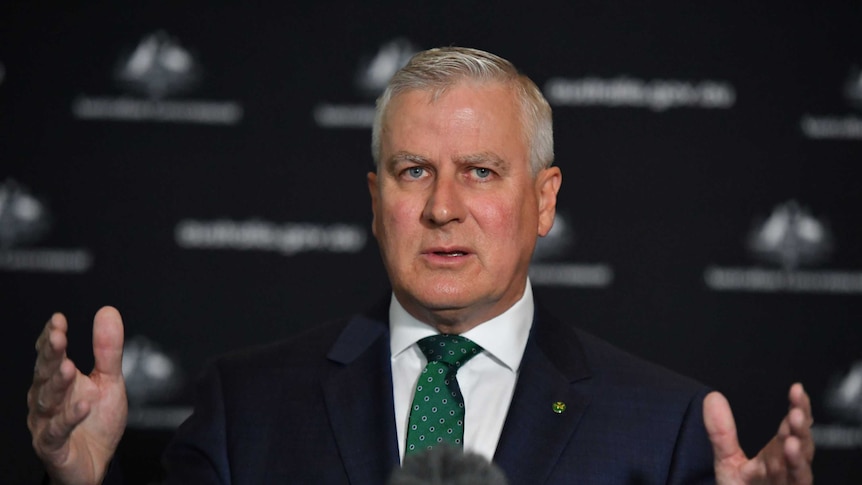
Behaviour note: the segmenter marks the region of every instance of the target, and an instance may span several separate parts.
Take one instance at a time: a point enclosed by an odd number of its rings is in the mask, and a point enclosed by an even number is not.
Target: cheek
[[[403,245],[405,237],[418,226],[419,218],[421,214],[414,206],[403,200],[399,199],[388,200],[383,206],[383,210],[379,216],[379,221],[380,227],[377,229],[384,231],[377,237],[382,237],[389,240],[393,246],[398,246]]]
[[[485,234],[496,236],[493,240],[500,244],[507,245],[515,243],[514,238],[524,232],[528,223],[526,216],[529,212],[529,208],[523,206],[525,201],[516,197],[503,197],[488,200],[474,206],[472,213]]]

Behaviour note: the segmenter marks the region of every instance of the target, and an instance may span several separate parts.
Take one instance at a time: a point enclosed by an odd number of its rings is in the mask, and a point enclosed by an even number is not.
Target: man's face
[[[408,91],[392,98],[383,125],[378,172],[367,175],[374,217],[373,228],[397,299],[415,317],[448,333],[461,333],[505,311],[522,296],[530,260],[537,236],[544,236],[551,228],[561,176],[558,168],[545,169],[534,178],[529,165],[529,146],[524,142],[517,101],[512,89],[499,83],[459,83],[433,102],[429,91]]]

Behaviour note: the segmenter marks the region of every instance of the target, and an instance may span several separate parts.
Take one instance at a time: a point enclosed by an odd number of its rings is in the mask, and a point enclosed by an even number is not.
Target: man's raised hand
[[[810,485],[813,481],[811,465],[814,454],[814,444],[810,429],[813,422],[810,400],[800,383],[795,383],[789,391],[790,409],[782,420],[776,435],[756,456],[749,460],[745,455],[739,444],[734,419],[729,405],[724,396],[717,392],[710,393],[704,401],[703,408],[705,425],[714,451],[716,482],[720,485],[764,484],[777,485]]]
[[[126,393],[122,372],[123,326],[119,312],[111,307],[104,307],[95,314],[93,332],[94,370],[88,375],[83,374],[66,355],[68,325],[65,317],[58,313],[52,316],[36,342],[37,357],[32,385],[28,393],[28,423],[35,451],[44,464],[53,483],[74,485],[101,483],[124,430],[128,412]]]

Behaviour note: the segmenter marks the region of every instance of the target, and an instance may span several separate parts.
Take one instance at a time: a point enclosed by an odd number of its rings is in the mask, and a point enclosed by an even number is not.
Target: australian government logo
[[[801,117],[800,126],[803,133],[807,138],[817,140],[862,140],[862,68],[857,66],[852,68],[844,84],[842,92],[845,102],[853,111],[843,114],[817,115],[807,114]]]
[[[175,226],[175,241],[178,246],[185,249],[250,251],[271,252],[289,256],[307,252],[342,253],[358,253],[365,248],[368,238],[367,230],[362,225],[342,223],[327,224],[313,223],[278,223],[261,219],[237,220],[222,219],[209,220],[183,219]]]
[[[845,449],[862,449],[862,359],[849,366],[847,373],[839,372],[834,375],[824,392],[821,400],[823,404],[823,413],[812,428],[812,436],[818,448]]]
[[[380,46],[376,53],[362,58],[353,81],[354,87],[354,101],[342,102],[320,102],[314,107],[313,115],[316,125],[322,128],[370,128],[373,123],[375,111],[374,103],[377,97],[382,94],[391,78],[397,70],[404,66],[419,49],[410,41],[404,38],[396,38]]]
[[[80,95],[72,102],[72,112],[75,117],[82,120],[100,120],[134,122],[160,122],[217,125],[234,125],[240,122],[243,116],[243,107],[239,102],[195,99],[186,97],[198,87],[203,77],[203,69],[197,58],[176,39],[161,31],[144,36],[133,50],[120,56],[113,73],[113,81],[125,94],[118,96],[98,96]]]
[[[558,213],[551,231],[545,237],[538,240],[533,256],[529,271],[530,283],[537,286],[558,287],[604,288],[612,285],[614,274],[610,265],[603,263],[581,263],[567,262],[562,259],[571,251],[575,243],[575,236],[567,217],[563,214]]]
[[[582,78],[572,78],[552,77],[545,83],[543,91],[550,104],[558,106],[579,107],[632,108],[645,108],[657,112],[663,112],[674,108],[717,109],[728,109],[734,106],[736,99],[736,90],[730,82],[714,80],[691,81],[687,80],[661,79],[644,80],[628,76],[621,76],[606,78],[590,76]]]
[[[124,346],[122,362],[122,369],[125,381],[129,407],[127,426],[142,429],[174,429],[192,413],[192,408],[188,406],[171,405],[186,383],[186,376],[177,357],[164,351],[158,343],[142,335],[137,335],[127,340]]]
[[[84,273],[92,267],[93,257],[89,250],[81,248],[56,248],[34,247],[50,233],[53,221],[46,203],[34,195],[24,186],[11,179],[0,182],[0,271],[15,272],[72,273]]]
[[[795,201],[789,201],[775,207],[768,217],[756,221],[747,238],[747,249],[754,259],[768,266],[740,267],[710,266],[705,270],[704,281],[709,288],[719,291],[814,293],[825,294],[862,294],[862,271],[813,269],[829,260],[835,248],[835,242],[828,223],[824,220],[813,216],[809,210]]]

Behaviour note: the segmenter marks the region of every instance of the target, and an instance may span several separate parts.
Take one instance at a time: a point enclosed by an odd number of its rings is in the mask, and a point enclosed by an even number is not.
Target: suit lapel
[[[590,401],[588,392],[590,371],[585,360],[582,348],[572,328],[562,324],[540,310],[537,304],[536,315],[522,362],[517,384],[494,460],[505,472],[511,485],[544,483],[562,454],[565,447],[571,440],[576,428]],[[563,403],[566,409],[562,410],[555,403]]]
[[[383,484],[399,461],[393,407],[388,326],[385,318],[355,317],[348,324],[327,356],[338,365],[323,385],[327,411],[330,419],[340,455],[351,484]]]

